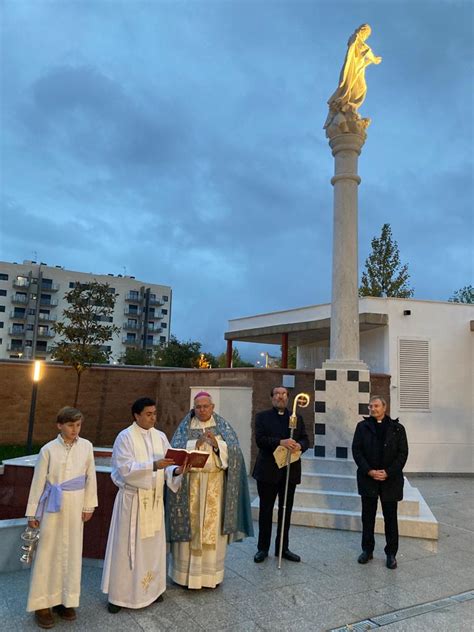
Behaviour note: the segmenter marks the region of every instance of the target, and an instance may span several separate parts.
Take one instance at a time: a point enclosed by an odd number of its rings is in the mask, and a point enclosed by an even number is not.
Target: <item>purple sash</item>
[[[46,501],[47,502],[46,511],[53,513],[59,512],[61,508],[62,504],[63,491],[74,491],[84,489],[85,485],[86,477],[84,474],[59,484],[51,484],[48,480],[46,482],[44,490],[40,498],[35,518],[41,521],[44,511]]]

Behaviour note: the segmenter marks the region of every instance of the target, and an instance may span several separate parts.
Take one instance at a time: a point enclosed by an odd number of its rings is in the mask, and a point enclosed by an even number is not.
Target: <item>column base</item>
[[[315,442],[314,455],[320,457],[351,459],[351,445],[356,424],[364,415],[368,415],[368,406],[370,395],[370,373],[367,367],[363,362],[353,361],[341,362],[329,360],[323,364],[323,368],[315,370]]]

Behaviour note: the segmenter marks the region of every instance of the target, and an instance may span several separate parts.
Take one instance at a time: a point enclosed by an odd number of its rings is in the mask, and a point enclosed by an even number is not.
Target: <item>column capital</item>
[[[332,150],[333,156],[342,151],[351,151],[356,152],[359,156],[367,135],[347,133],[343,133],[337,135],[330,139],[329,144]]]

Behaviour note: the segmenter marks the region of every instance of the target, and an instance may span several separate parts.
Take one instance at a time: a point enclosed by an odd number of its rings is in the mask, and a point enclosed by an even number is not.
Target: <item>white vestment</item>
[[[66,607],[75,607],[79,605],[82,562],[83,528],[82,512],[86,509],[91,510],[97,506],[97,486],[93,450],[93,446],[88,440],[78,437],[69,449],[60,435],[55,439],[42,447],[36,463],[25,516],[32,517],[36,515],[39,501],[47,481],[53,485],[58,485],[82,475],[86,476],[85,488],[79,490],[62,492],[62,504],[59,512],[48,512],[45,507],[40,523],[40,537],[31,573],[27,608],[29,612],[62,604]]]
[[[166,589],[166,547],[164,513],[162,498],[164,479],[172,491],[178,491],[183,476],[172,477],[175,466],[153,472],[153,461],[162,459],[170,445],[164,433],[155,429],[145,430],[135,423],[118,435],[114,443],[112,458],[112,480],[119,488],[115,501],[110,527],[104,564],[101,588],[104,593],[108,593],[109,602],[118,606],[137,609],[147,606],[156,600]],[[146,518],[150,507],[155,508],[153,521]],[[140,438],[144,443],[139,445]]]
[[[209,478],[211,474],[216,477],[215,486],[212,493],[217,495],[217,501],[215,505],[215,543],[211,546],[203,544],[186,542],[171,542],[171,560],[169,573],[174,582],[190,589],[214,588],[223,581],[226,551],[229,537],[221,534],[222,518],[224,495],[224,471],[228,466],[228,458],[227,445],[220,435],[216,435],[220,454],[216,455],[211,446],[206,443],[200,448],[210,454],[205,466],[201,469],[193,468],[189,474],[189,489],[195,488],[199,492],[198,506],[200,531],[203,532],[206,513],[206,505],[211,498],[208,489]],[[190,429],[212,429],[215,433],[215,422],[212,416],[207,422],[200,422],[196,417],[191,420]],[[186,449],[191,450],[196,449],[196,440],[188,440]],[[190,512],[194,511],[191,505]]]

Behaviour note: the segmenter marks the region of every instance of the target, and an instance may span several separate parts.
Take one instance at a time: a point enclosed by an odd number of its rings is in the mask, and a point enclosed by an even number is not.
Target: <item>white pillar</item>
[[[333,262],[330,348],[330,359],[325,363],[325,367],[343,365],[347,368],[365,368],[359,357],[359,320],[358,297],[358,187],[360,180],[358,173],[358,158],[365,140],[365,135],[346,133],[335,136],[329,141],[335,161],[335,174],[331,181],[334,187]]]

